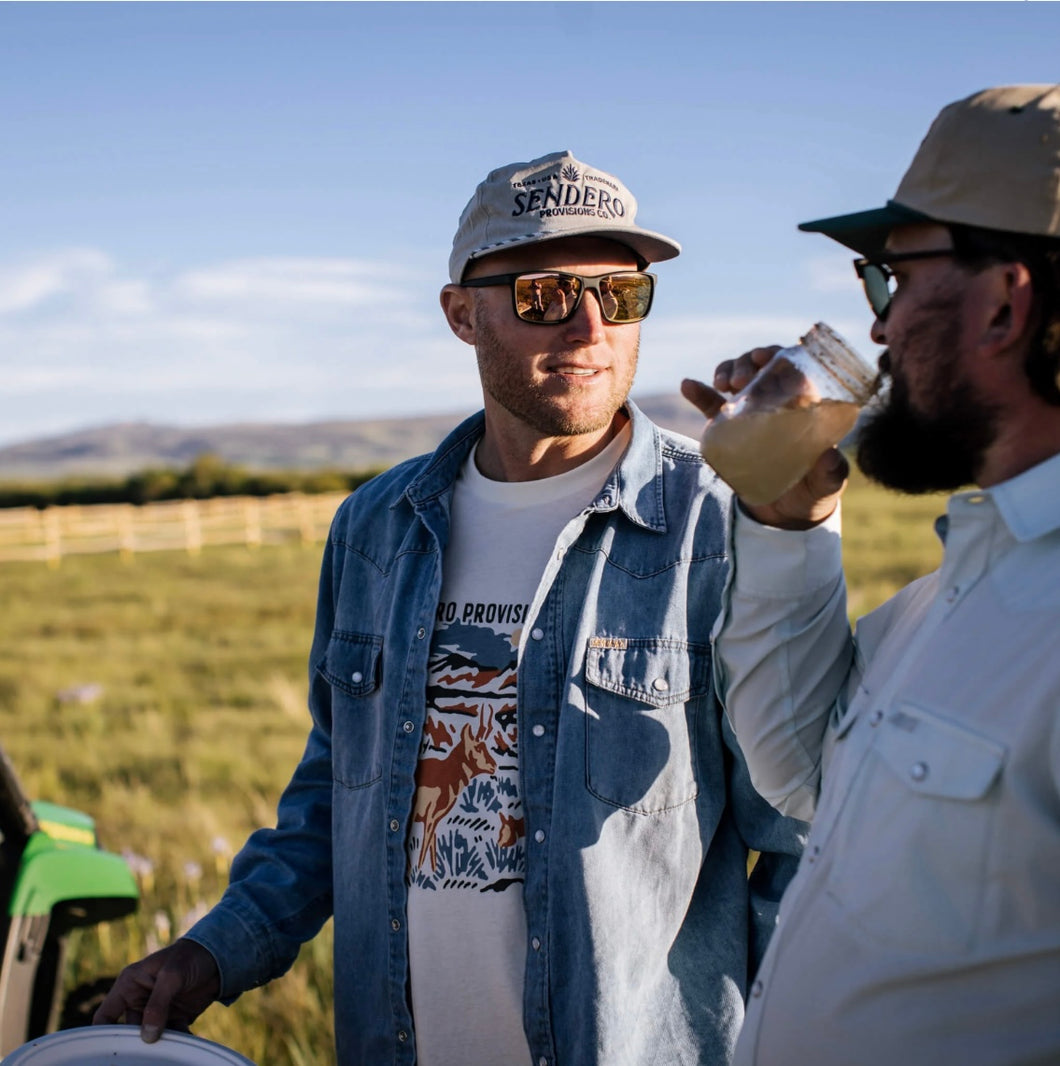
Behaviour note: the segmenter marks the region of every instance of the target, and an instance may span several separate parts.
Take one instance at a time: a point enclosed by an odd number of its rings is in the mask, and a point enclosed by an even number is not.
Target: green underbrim
[[[896,226],[913,223],[933,221],[930,217],[889,200],[887,205],[881,208],[800,223],[797,229],[808,232],[818,232],[830,237],[864,256],[871,257],[882,255],[889,231]]]

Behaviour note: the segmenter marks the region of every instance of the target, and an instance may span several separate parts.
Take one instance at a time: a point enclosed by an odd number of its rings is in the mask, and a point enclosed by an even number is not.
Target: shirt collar
[[[666,530],[666,521],[663,494],[661,442],[658,428],[632,401],[627,400],[625,408],[632,421],[632,435],[628,448],[596,498],[595,505],[598,510],[608,510],[618,507],[636,524],[659,531]],[[410,482],[404,494],[415,508],[449,491],[461,467],[484,432],[484,413],[480,410],[455,428],[438,447],[421,473]]]
[[[987,489],[977,489],[957,494],[951,498],[950,513],[969,504],[980,504],[984,498],[990,498],[1013,538],[1021,542],[1031,541],[1060,529],[1060,452],[1050,458],[1009,479]]]

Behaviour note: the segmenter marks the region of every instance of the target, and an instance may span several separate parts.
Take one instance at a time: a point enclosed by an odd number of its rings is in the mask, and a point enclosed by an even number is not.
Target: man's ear
[[[471,345],[475,344],[474,305],[472,290],[452,284],[446,284],[440,292],[440,303],[450,328],[457,337]]]
[[[981,344],[992,354],[1008,350],[1025,338],[1033,328],[1034,300],[1033,285],[1030,272],[1025,264],[1019,262],[1001,263],[986,269],[991,273],[986,293],[986,317],[981,335]]]

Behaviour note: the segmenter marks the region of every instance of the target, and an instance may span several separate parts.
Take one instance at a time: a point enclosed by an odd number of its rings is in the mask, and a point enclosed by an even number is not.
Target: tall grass
[[[275,803],[305,743],[306,661],[313,619],[319,549],[290,545],[257,549],[214,548],[194,557],[168,552],[121,561],[117,556],[70,557],[55,571],[33,564],[0,565],[0,738],[30,795],[86,810],[96,818],[105,847],[127,853],[141,883],[141,911],[121,922],[74,934],[68,986],[108,975],[183,931],[223,891],[230,855],[254,827],[273,822]],[[267,1066],[315,1066],[332,1061],[331,942],[329,925],[283,979],[242,996],[233,1007],[211,1006],[195,1030]],[[868,610],[908,580],[936,566],[939,552],[930,519],[942,509],[938,499],[911,500],[882,493],[855,478],[846,500],[844,523],[852,615]]]

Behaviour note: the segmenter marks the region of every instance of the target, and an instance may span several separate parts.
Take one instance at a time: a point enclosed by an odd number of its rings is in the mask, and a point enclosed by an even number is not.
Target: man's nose
[[[589,341],[594,342],[602,337],[606,325],[603,315],[599,294],[593,290],[586,289],[583,293],[577,309],[566,324],[569,336],[584,337]]]
[[[881,345],[886,345],[885,329],[886,309],[881,315],[877,315],[870,329],[870,337],[874,343]]]

